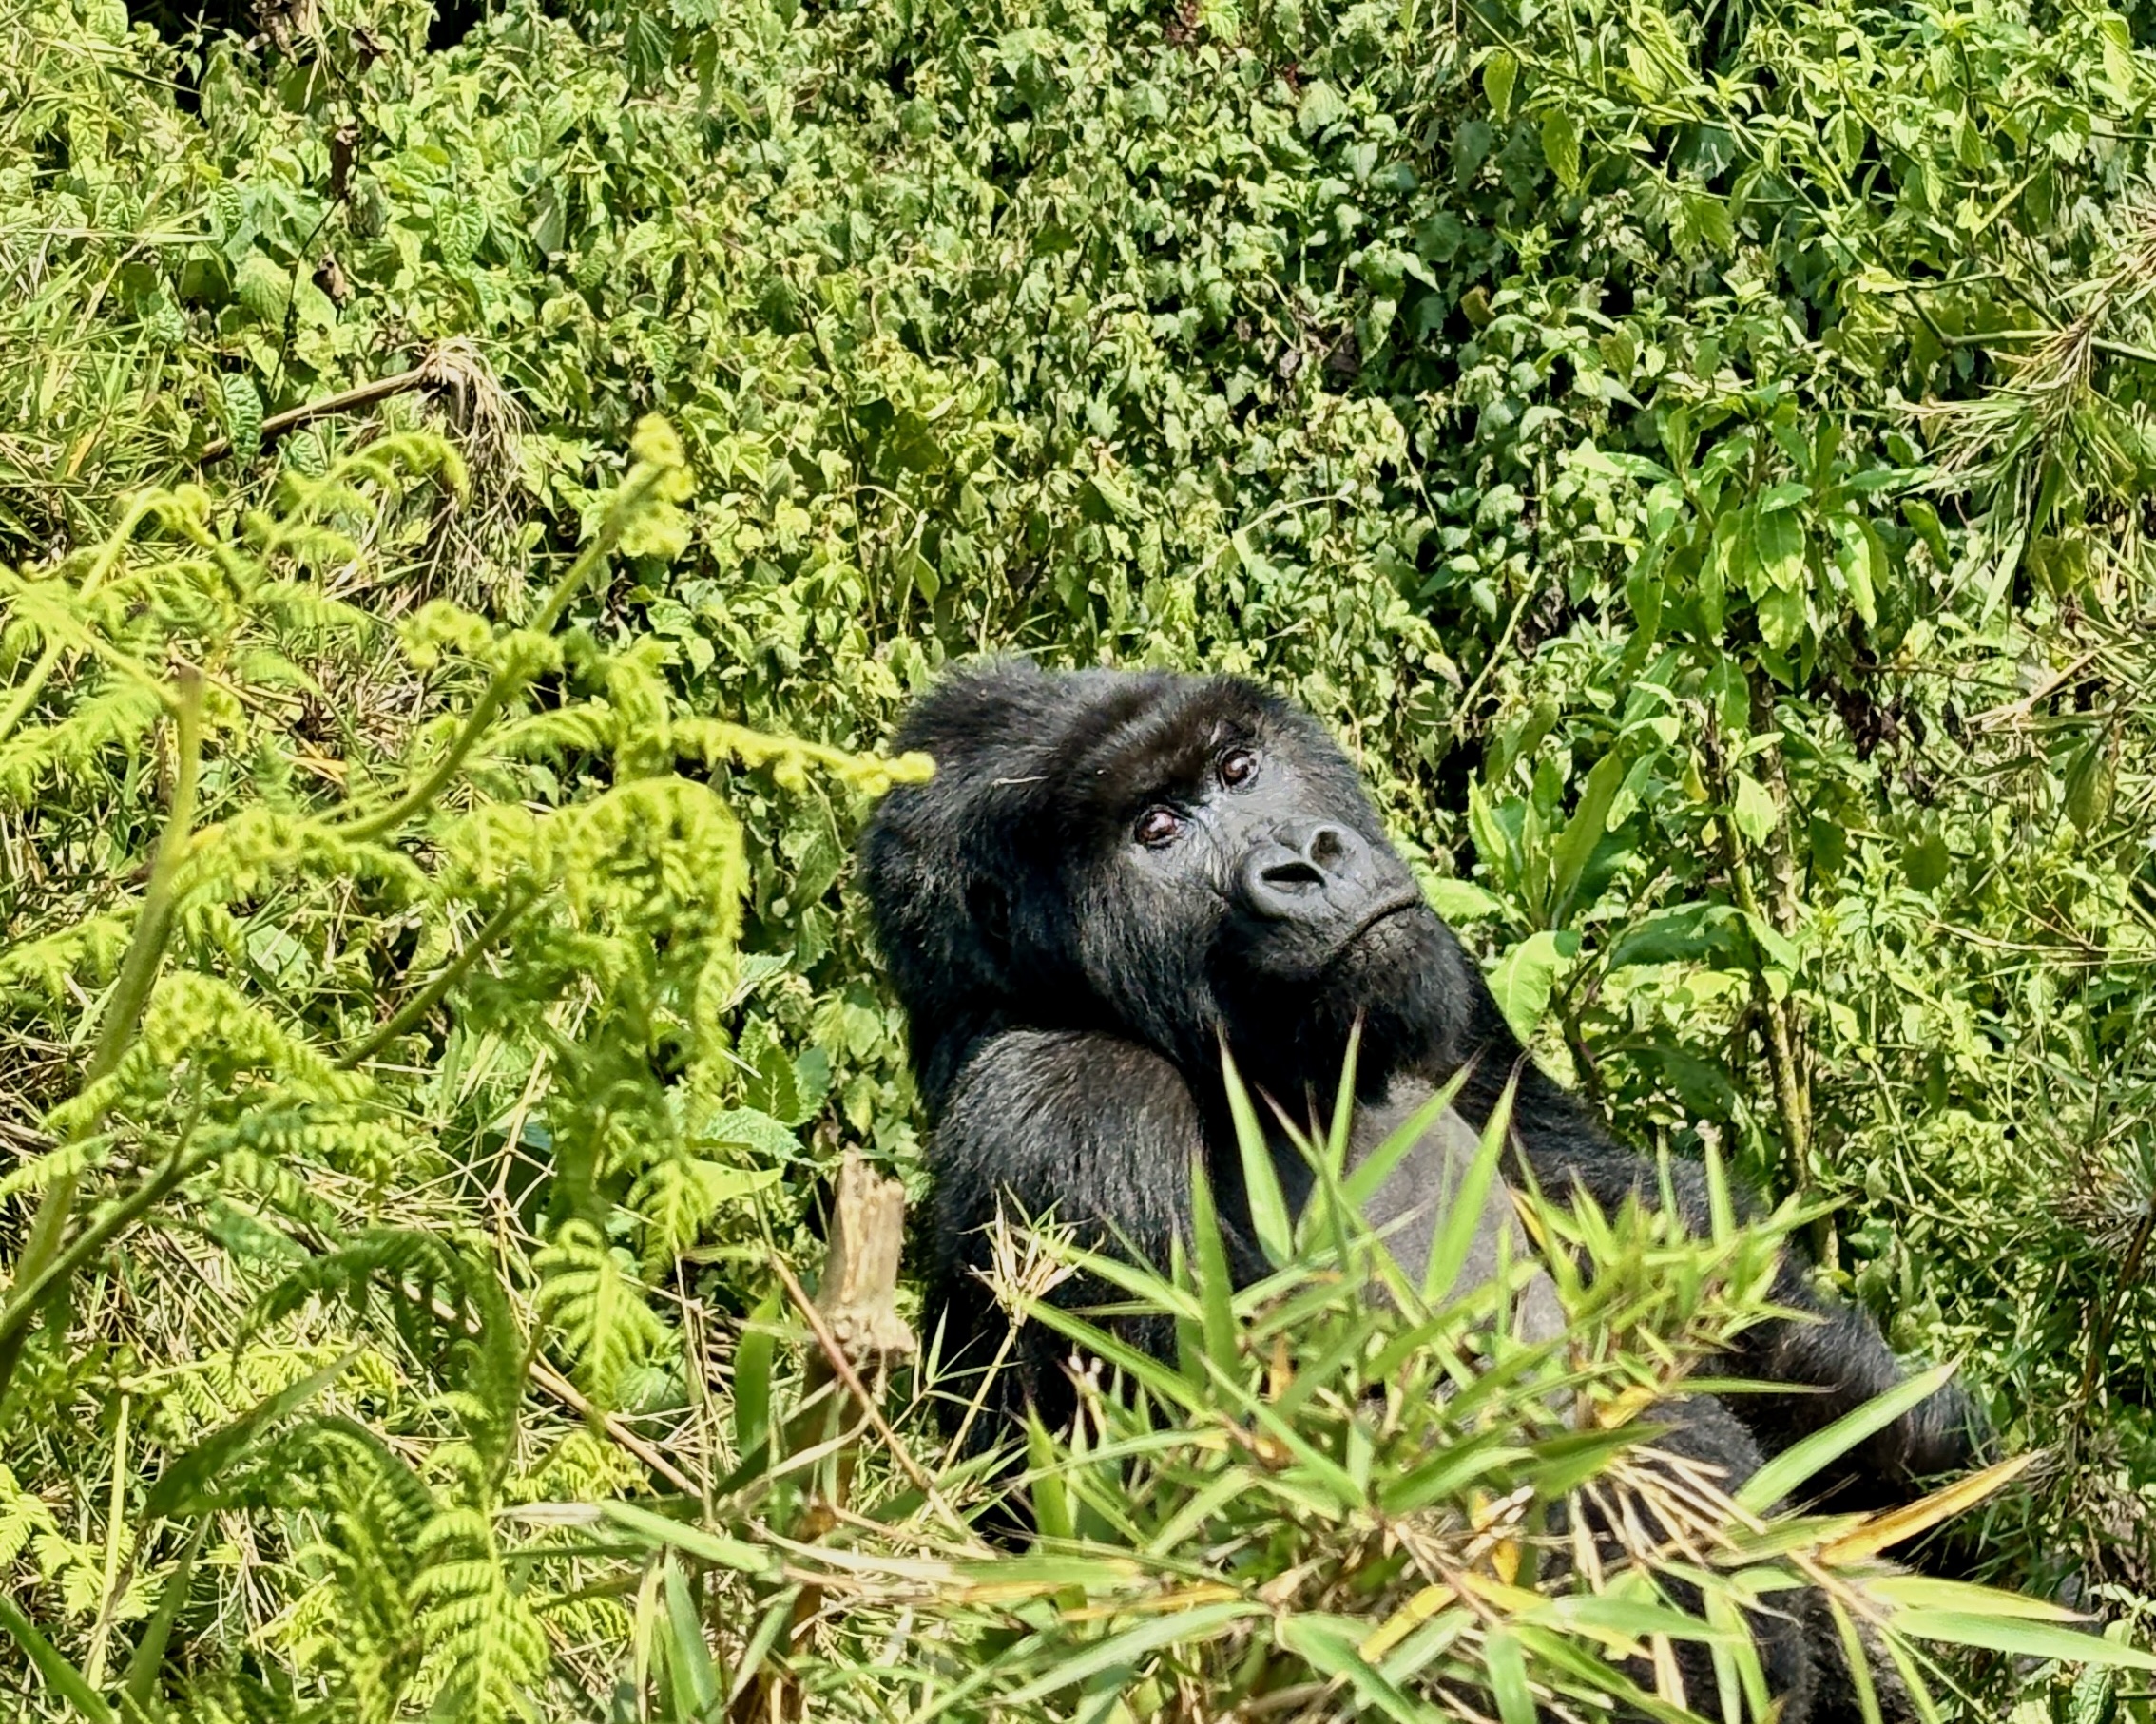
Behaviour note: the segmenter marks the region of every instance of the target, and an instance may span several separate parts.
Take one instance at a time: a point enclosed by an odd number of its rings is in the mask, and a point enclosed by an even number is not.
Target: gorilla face
[[[1222,723],[1188,739],[1191,760],[1172,773],[1135,773],[1099,852],[1082,861],[1080,872],[1097,882],[1096,897],[1123,900],[1088,921],[1100,932],[1147,926],[1171,936],[1184,960],[1179,974],[1203,977],[1215,1006],[1261,996],[1300,1016],[1336,989],[1363,999],[1394,965],[1413,963],[1422,943],[1395,923],[1432,920],[1413,876],[1379,834],[1359,795],[1345,804],[1296,745],[1303,740],[1267,724]],[[1111,994],[1126,981],[1108,949],[1089,951],[1088,981]]]
[[[1381,1082],[1388,1054],[1418,1052],[1433,1023],[1453,1019],[1468,994],[1464,955],[1388,842],[1353,763],[1311,718],[1243,681],[1151,674],[1048,676],[1029,665],[1002,665],[961,680],[969,721],[961,730],[932,699],[900,745],[926,746],[938,761],[936,781],[893,794],[877,822],[906,846],[868,844],[871,875],[927,848],[906,829],[969,834],[963,854],[873,891],[922,930],[885,945],[901,954],[966,927],[965,963],[1002,998],[1022,1002],[1027,1023],[1114,1031],[1146,1044],[1193,1071],[1212,1068],[1223,1032],[1246,1071],[1280,1095],[1332,1088],[1351,1025],[1365,1023],[1365,1074]],[[933,999],[907,999],[917,1031],[945,1016]]]
[[[1122,837],[1116,866],[1139,894],[1169,908],[1172,916],[1214,930],[1208,969],[1294,987],[1310,987],[1387,919],[1420,909],[1421,893],[1395,854],[1328,811],[1292,752],[1263,736],[1232,731],[1210,753],[1196,782],[1151,786],[1135,798],[1142,805]]]

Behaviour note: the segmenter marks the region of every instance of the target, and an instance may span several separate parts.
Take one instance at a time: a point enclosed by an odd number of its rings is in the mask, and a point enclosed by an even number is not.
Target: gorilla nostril
[[[1327,825],[1319,827],[1308,841],[1306,852],[1309,860],[1320,869],[1336,869],[1346,860],[1351,851],[1347,833],[1338,826]]]
[[[1327,878],[1321,868],[1300,857],[1288,857],[1262,868],[1260,877],[1265,885],[1283,891],[1297,891],[1323,887]]]

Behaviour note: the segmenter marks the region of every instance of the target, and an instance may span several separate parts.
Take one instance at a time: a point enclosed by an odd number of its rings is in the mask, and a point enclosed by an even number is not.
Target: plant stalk
[[[1808,1196],[1811,1181],[1811,1150],[1808,1109],[1801,1093],[1791,1023],[1782,1002],[1776,1000],[1762,974],[1755,972],[1755,998],[1766,1029],[1766,1051],[1787,1158],[1791,1196]],[[1733,821],[1725,818],[1723,823],[1733,890],[1741,910],[1748,916],[1766,922],[1749,862]]]
[[[526,679],[514,667],[506,665],[496,671],[456,737],[433,767],[387,807],[339,826],[340,836],[366,840],[386,833],[425,809],[444,788]],[[549,595],[527,627],[541,635],[551,633],[570,602],[612,552],[638,508],[664,476],[664,469],[654,466],[631,475],[592,538]]]
[[[365,1042],[337,1061],[340,1069],[354,1070],[418,1025],[468,970],[508,929],[530,902],[529,895],[513,891],[456,955]]]
[[[142,908],[103,1018],[81,1087],[86,1092],[112,1075],[137,1032],[170,936],[177,875],[191,840],[200,780],[203,680],[198,668],[183,664],[176,674],[177,772],[169,814],[159,842]],[[50,1274],[60,1256],[62,1240],[73,1217],[81,1176],[66,1172],[47,1185],[14,1268],[7,1323],[0,1323],[0,1404],[2,1408],[38,1305],[66,1278]],[[86,1121],[68,1141],[79,1142],[95,1125]]]

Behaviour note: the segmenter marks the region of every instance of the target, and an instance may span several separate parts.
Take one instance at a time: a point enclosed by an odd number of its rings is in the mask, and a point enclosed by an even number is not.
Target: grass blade
[[[1423,1301],[1432,1308],[1443,1302],[1453,1289],[1472,1249],[1476,1231],[1481,1223],[1510,1129],[1517,1080],[1509,1082],[1485,1124],[1476,1153],[1451,1199],[1443,1223],[1434,1237],[1422,1285]]]
[[[1735,1502],[1755,1513],[1764,1513],[1818,1471],[1929,1398],[1953,1377],[1954,1367],[1945,1364],[1915,1376],[1774,1456],[1733,1494]]]
[[[48,1642],[10,1600],[0,1596],[0,1629],[21,1648],[47,1687],[94,1724],[115,1724],[116,1715],[111,1706],[95,1692],[86,1678]]]
[[[716,1714],[726,1688],[723,1677],[712,1659],[682,1567],[670,1556],[663,1564],[667,1630],[666,1663],[677,1717],[701,1723]]]
[[[206,1515],[198,1523],[174,1570],[161,1589],[159,1602],[130,1659],[123,1685],[124,1698],[135,1709],[147,1714],[173,1625],[187,1597],[199,1553],[214,1522]]]
[[[1277,1270],[1286,1263],[1293,1253],[1293,1231],[1271,1147],[1223,1040],[1221,1052],[1223,1080],[1236,1136],[1252,1225],[1261,1250],[1269,1266]]]

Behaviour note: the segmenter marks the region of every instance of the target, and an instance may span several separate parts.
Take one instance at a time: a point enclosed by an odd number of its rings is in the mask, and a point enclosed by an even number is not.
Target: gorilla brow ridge
[[[1147,698],[1135,709],[1104,713],[1107,722],[1090,737],[1074,738],[1068,773],[1070,789],[1094,814],[1119,816],[1159,798],[1182,799],[1204,782],[1223,743],[1254,735],[1264,703],[1255,689],[1222,678],[1186,688],[1145,691]]]

